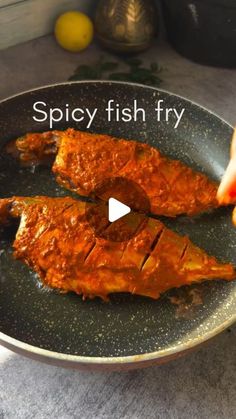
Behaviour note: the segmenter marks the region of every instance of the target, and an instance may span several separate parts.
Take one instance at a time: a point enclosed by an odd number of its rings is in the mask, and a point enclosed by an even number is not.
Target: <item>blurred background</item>
[[[234,0],[79,0],[0,0],[0,98],[42,85],[70,80],[103,79],[128,81],[145,84],[166,89],[194,100],[220,114],[231,123],[235,123],[235,117],[231,107],[235,93],[236,41],[236,4]]]
[[[96,19],[96,34],[109,46],[115,49],[114,38],[119,42],[141,45],[145,48],[155,33],[162,33],[164,25],[167,30],[167,37],[177,50],[183,54],[197,61],[214,65],[230,67],[235,67],[236,63],[236,5],[234,0],[145,0],[49,0],[45,1],[37,0],[1,0],[0,5],[0,48],[3,49],[53,32],[56,19],[60,14],[69,10],[78,10]]]

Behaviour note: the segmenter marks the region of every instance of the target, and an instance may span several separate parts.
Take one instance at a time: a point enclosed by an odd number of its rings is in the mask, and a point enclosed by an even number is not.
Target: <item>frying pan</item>
[[[98,299],[83,301],[81,297],[72,293],[62,294],[42,287],[35,274],[18,261],[13,259],[11,245],[15,232],[15,228],[2,231],[0,240],[0,340],[1,344],[22,354],[53,364],[75,368],[111,370],[136,368],[164,362],[181,355],[219,333],[236,320],[236,282],[214,281],[166,293],[158,301],[125,294],[113,295],[107,304]],[[27,132],[49,130],[48,121],[39,123],[33,120],[32,106],[37,101],[47,102],[48,106],[65,108],[66,103],[72,108],[79,107],[98,108],[99,112],[90,128],[92,132],[105,133],[129,139],[137,139],[156,147],[169,156],[179,159],[219,181],[227,164],[232,127],[214,114],[192,102],[168,92],[133,84],[110,82],[84,82],[53,85],[29,91],[0,102],[1,147],[10,140]],[[188,234],[193,242],[221,260],[236,263],[235,241],[236,233],[231,224],[231,208],[222,208],[192,219],[184,217],[164,221],[168,226],[181,233]],[[8,197],[14,195],[36,195],[63,196],[71,194],[57,185],[48,167],[34,167],[22,168],[16,160],[6,156],[2,147],[0,155],[0,197]],[[134,98],[146,110],[146,121],[128,122],[107,122],[106,103],[111,97],[123,107],[132,107]],[[172,118],[169,123],[156,121],[155,104],[158,99],[163,99],[165,108],[185,109],[184,117],[176,130]],[[202,303],[193,305],[182,315],[179,307],[171,303],[171,297],[186,300],[192,288],[197,291]],[[86,129],[87,121],[79,123],[63,120],[54,125],[55,129],[64,129],[70,126],[79,129]]]

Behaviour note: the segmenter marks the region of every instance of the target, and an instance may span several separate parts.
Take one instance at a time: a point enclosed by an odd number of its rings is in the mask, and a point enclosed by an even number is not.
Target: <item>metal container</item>
[[[177,51],[189,58],[199,63],[224,67],[236,67],[236,0],[162,0],[163,10],[167,31],[168,38]]]
[[[120,52],[137,52],[147,49],[153,38],[157,28],[157,13],[154,2],[151,0],[100,0],[98,4],[95,19],[95,27],[97,36],[103,46],[107,47],[109,49]]]

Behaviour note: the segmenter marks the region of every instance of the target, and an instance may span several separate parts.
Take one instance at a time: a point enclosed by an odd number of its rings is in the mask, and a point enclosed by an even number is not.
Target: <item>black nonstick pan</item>
[[[164,362],[188,351],[222,331],[236,320],[236,282],[215,281],[171,291],[164,295],[158,301],[129,295],[112,295],[108,304],[98,299],[83,301],[81,297],[74,294],[60,294],[42,287],[36,275],[25,266],[13,258],[11,246],[15,231],[14,225],[11,229],[3,230],[0,237],[0,343],[15,351],[52,364],[76,368],[99,369],[128,369]],[[44,131],[49,129],[49,121],[38,122],[33,119],[33,106],[35,102],[44,102],[48,108],[80,108],[99,109],[90,127],[90,131],[110,134],[119,137],[140,140],[158,148],[164,153],[186,163],[219,181],[227,164],[232,128],[228,124],[212,113],[185,99],[160,90],[125,83],[97,82],[83,82],[48,86],[12,97],[0,103],[1,150],[0,157],[0,196],[27,195],[65,196],[70,194],[56,183],[49,167],[21,167],[18,162],[4,153],[4,143],[30,131]],[[210,213],[193,218],[181,217],[163,222],[178,232],[189,235],[192,241],[221,260],[236,264],[236,233],[231,222],[231,208],[220,208]],[[110,98],[121,107],[134,107],[134,98],[145,111],[147,120],[138,117],[136,122],[108,121],[105,107]],[[178,127],[174,129],[175,121],[174,115],[170,113],[169,121],[162,120],[158,123],[155,108],[158,100],[163,100],[162,108],[186,109]],[[88,124],[88,119],[78,122],[64,119],[54,124],[53,128],[62,129],[69,127],[85,130]]]

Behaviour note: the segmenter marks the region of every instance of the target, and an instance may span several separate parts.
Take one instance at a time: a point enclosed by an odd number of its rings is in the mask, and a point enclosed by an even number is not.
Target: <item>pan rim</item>
[[[14,348],[21,350],[26,354],[38,355],[41,359],[56,360],[69,363],[67,364],[88,365],[88,364],[95,365],[112,365],[139,364],[144,362],[161,360],[175,356],[177,356],[198,347],[216,336],[232,325],[236,320],[236,314],[229,320],[227,320],[219,326],[201,338],[194,338],[188,343],[177,345],[170,348],[157,351],[140,354],[116,357],[95,357],[75,355],[52,351],[35,346],[29,344],[9,336],[1,332],[0,333],[0,344],[11,350]]]
[[[214,329],[209,332],[204,334],[201,338],[197,337],[186,343],[175,345],[170,348],[139,354],[126,356],[112,357],[100,357],[75,355],[52,351],[35,346],[14,338],[0,331],[0,344],[12,350],[17,349],[23,352],[27,355],[34,355],[38,356],[43,360],[55,360],[63,362],[73,365],[98,365],[103,366],[108,365],[113,365],[138,364],[149,361],[156,361],[165,359],[175,355],[177,356],[185,352],[197,347],[207,341],[216,336],[232,325],[236,320],[236,312],[233,316]],[[8,97],[0,100],[0,105],[14,98],[37,91],[55,87],[72,85],[95,84],[122,85],[127,85],[159,92],[182,99],[204,110],[218,119],[233,130],[232,125],[219,115],[198,103],[181,95],[173,93],[167,90],[137,83],[115,81],[103,80],[84,80],[82,81],[76,81],[56,83],[46,85],[26,90]]]

